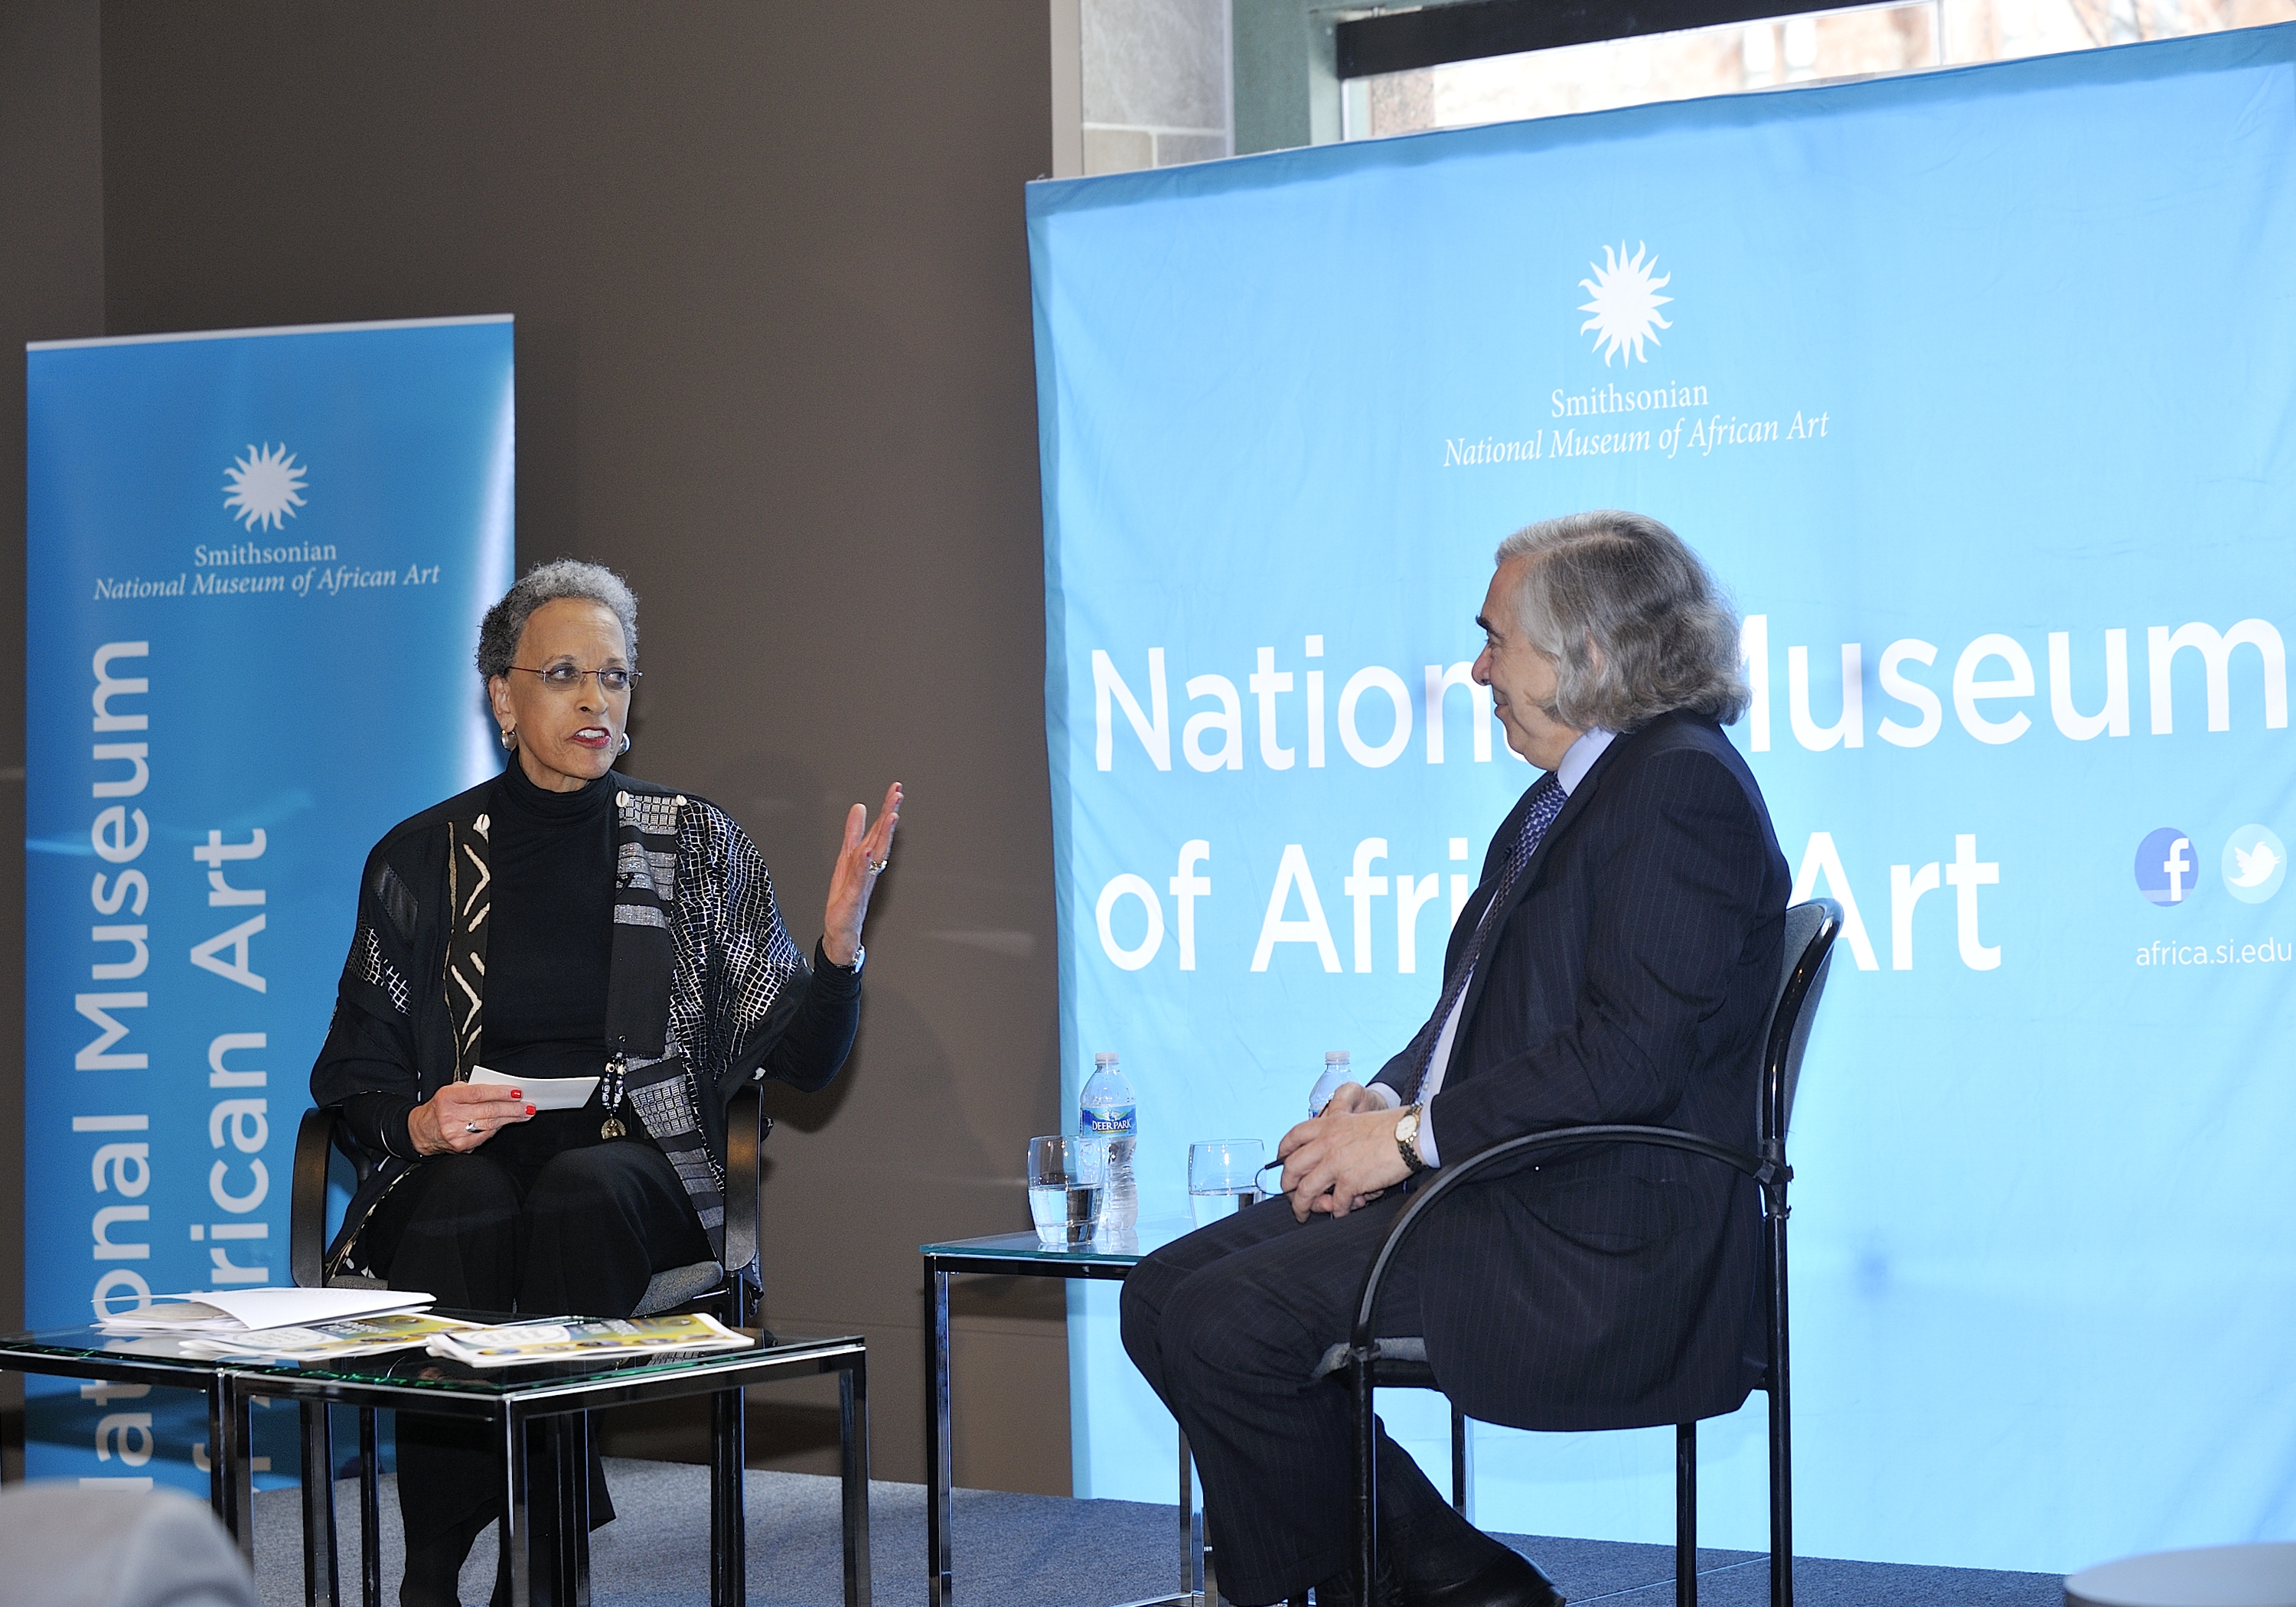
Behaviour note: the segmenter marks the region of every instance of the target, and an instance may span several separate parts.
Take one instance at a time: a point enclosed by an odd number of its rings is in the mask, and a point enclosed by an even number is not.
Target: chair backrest
[[[1758,1129],[1765,1141],[1784,1139],[1789,1127],[1804,1052],[1830,966],[1831,950],[1842,925],[1841,906],[1832,898],[1816,898],[1787,909],[1780,978],[1766,1037],[1766,1052]]]
[[[324,1259],[327,1243],[326,1200],[328,1176],[340,1111],[333,1107],[307,1109],[300,1119],[291,1178],[290,1267],[291,1281],[296,1287],[316,1288],[324,1286]]]

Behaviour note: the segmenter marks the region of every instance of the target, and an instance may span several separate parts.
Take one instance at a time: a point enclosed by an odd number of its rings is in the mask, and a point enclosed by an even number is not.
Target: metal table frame
[[[924,1267],[932,1289],[932,1341],[930,1363],[931,1404],[927,1423],[929,1607],[954,1607],[952,1543],[954,1477],[950,1405],[949,1287],[953,1276],[966,1274],[1121,1282],[1142,1255],[1095,1250],[1054,1260],[1037,1250],[1032,1231],[922,1246]],[[1124,1604],[1128,1607],[1220,1607],[1214,1563],[1209,1543],[1199,1546],[1194,1521],[1191,1454],[1184,1431],[1177,1440],[1179,1587],[1176,1594]]]
[[[58,1354],[0,1340],[0,1367],[63,1376],[203,1390],[209,1406],[212,1505],[251,1563],[253,1546],[250,1403],[257,1398],[293,1399],[299,1406],[303,1440],[302,1510],[307,1601],[314,1607],[338,1603],[331,1406],[354,1406],[361,1414],[362,1596],[367,1607],[381,1607],[374,1414],[381,1407],[488,1422],[498,1427],[504,1450],[504,1517],[498,1529],[514,1603],[532,1602],[530,1500],[524,1445],[526,1424],[538,1421],[557,1455],[558,1571],[579,1607],[589,1602],[587,1411],[707,1393],[712,1398],[711,1591],[712,1607],[739,1607],[745,1601],[744,1388],[782,1377],[840,1373],[845,1607],[870,1607],[865,1343],[857,1336],[840,1337],[704,1357],[676,1369],[542,1379],[491,1391],[439,1390],[390,1379],[316,1375],[224,1363],[207,1366],[127,1354]]]

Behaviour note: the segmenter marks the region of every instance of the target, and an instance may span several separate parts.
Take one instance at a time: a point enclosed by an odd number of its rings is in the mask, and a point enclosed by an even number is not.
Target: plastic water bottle
[[[1351,1079],[1350,1054],[1345,1051],[1332,1051],[1325,1054],[1324,1071],[1314,1086],[1308,1099],[1308,1113],[1311,1118],[1319,1116],[1337,1089]]]
[[[1108,1157],[1101,1226],[1103,1231],[1123,1232],[1135,1226],[1137,1218],[1137,1193],[1133,1161],[1137,1133],[1136,1104],[1130,1085],[1119,1068],[1117,1054],[1103,1052],[1095,1054],[1095,1071],[1081,1091],[1078,1129],[1084,1135],[1096,1135],[1107,1140]]]

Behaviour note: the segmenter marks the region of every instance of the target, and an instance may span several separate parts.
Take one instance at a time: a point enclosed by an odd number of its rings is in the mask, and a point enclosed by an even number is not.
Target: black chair
[[[1388,1268],[1424,1216],[1453,1191],[1494,1163],[1566,1145],[1613,1143],[1660,1145],[1709,1156],[1752,1178],[1761,1188],[1767,1250],[1762,1281],[1768,1321],[1767,1368],[1759,1385],[1769,1399],[1771,1607],[1792,1607],[1792,1574],[1786,1237],[1788,1167],[1784,1145],[1802,1058],[1841,924],[1841,907],[1822,898],[1787,910],[1782,974],[1768,1027],[1757,1121],[1759,1153],[1750,1154],[1686,1131],[1631,1125],[1584,1126],[1533,1134],[1495,1145],[1463,1161],[1444,1166],[1400,1214],[1366,1274],[1349,1338],[1326,1353],[1317,1373],[1347,1370],[1354,1398],[1354,1482],[1358,1578],[1374,1579],[1377,1556],[1374,1388],[1439,1388],[1427,1363],[1424,1339],[1374,1337],[1375,1305]],[[1697,1424],[1677,1424],[1677,1607],[1694,1607],[1697,1587],[1696,1540]],[[1453,1406],[1454,1505],[1464,1505],[1465,1418]],[[1367,1587],[1357,1599],[1375,1599]]]
[[[773,1128],[755,1084],[738,1090],[728,1103],[723,1258],[654,1274],[634,1316],[703,1311],[736,1328],[757,1325],[760,1296],[747,1273],[758,1252],[763,1143]],[[291,1192],[290,1267],[296,1287],[388,1287],[381,1281],[350,1275],[326,1275],[327,1190],[332,1157],[340,1140],[340,1111],[326,1107],[306,1111],[299,1127]],[[573,1584],[573,1600],[588,1600],[589,1423],[585,1414],[550,1419],[545,1431],[557,1471],[558,1577]],[[301,1409],[307,1597],[311,1602],[335,1601],[335,1529],[331,1478],[313,1478],[312,1469],[332,1469],[332,1431],[324,1406],[306,1404]],[[724,1599],[722,1571],[742,1566],[739,1521],[734,1517],[739,1490],[728,1487],[726,1469],[744,1466],[746,1423],[742,1392],[730,1390],[710,1397],[714,1429],[720,1447],[711,1463],[711,1530],[728,1543],[712,1545],[712,1600]],[[362,1595],[365,1607],[381,1607],[377,1422],[373,1409],[359,1409]],[[370,1163],[344,1145],[364,1184]]]

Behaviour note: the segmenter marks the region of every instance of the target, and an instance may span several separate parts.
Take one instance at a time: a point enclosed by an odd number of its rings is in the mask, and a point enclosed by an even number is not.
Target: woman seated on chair
[[[636,600],[621,578],[601,566],[565,560],[532,570],[482,619],[476,660],[510,760],[502,775],[400,824],[370,852],[359,888],[356,932],[311,1087],[318,1104],[335,1107],[364,1175],[326,1267],[431,1293],[442,1308],[619,1317],[637,1312],[655,1274],[718,1261],[722,1250],[727,1099],[762,1077],[818,1089],[840,1070],[857,1028],[865,907],[890,852],[902,794],[895,783],[873,825],[860,803],[849,810],[811,964],[785,931],[766,865],[739,824],[703,799],[613,774],[637,676]],[[462,1559],[499,1507],[500,1471],[481,1427],[401,1416],[398,1482],[408,1551],[402,1607],[455,1603]],[[582,1108],[538,1111],[521,1084],[570,1077],[599,1079]],[[472,1081],[481,1068],[509,1076],[508,1084]],[[599,1488],[593,1521],[612,1516]]]

